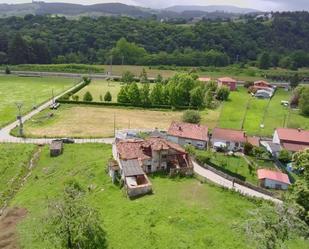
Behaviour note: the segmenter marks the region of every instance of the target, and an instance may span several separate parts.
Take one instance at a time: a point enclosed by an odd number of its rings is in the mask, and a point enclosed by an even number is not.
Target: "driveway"
[[[252,197],[262,198],[263,199],[272,201],[276,203],[282,203],[282,201],[267,195],[254,190],[238,184],[234,182],[234,187],[232,181],[230,181],[218,175],[211,171],[206,169],[195,162],[193,162],[194,170],[195,173],[201,176],[214,183],[229,189],[232,189],[242,194],[242,195],[246,195]]]

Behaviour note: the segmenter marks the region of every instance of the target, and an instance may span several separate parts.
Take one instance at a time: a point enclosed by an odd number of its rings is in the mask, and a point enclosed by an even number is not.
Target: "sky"
[[[115,2],[119,2],[133,5],[137,5],[145,7],[158,8],[163,8],[175,5],[232,5],[240,7],[257,9],[266,11],[277,10],[291,10],[289,11],[298,10],[305,10],[309,11],[309,0],[45,0],[45,2],[67,2],[72,3],[91,4],[100,3]],[[24,3],[31,2],[31,0],[0,0],[0,3]]]

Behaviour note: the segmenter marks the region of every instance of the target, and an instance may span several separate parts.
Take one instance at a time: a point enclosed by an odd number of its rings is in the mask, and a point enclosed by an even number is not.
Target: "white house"
[[[259,169],[258,171],[257,169],[258,178],[261,186],[267,188],[276,189],[280,189],[284,190],[288,189],[289,185],[291,184],[289,179],[288,175],[278,171],[274,171],[266,169]]]
[[[309,148],[309,131],[307,130],[298,129],[282,128],[277,128],[274,133],[273,138],[273,143],[278,144],[285,149],[292,152],[295,152],[303,150],[307,148]]]
[[[212,144],[214,148],[219,148],[221,147],[228,150],[233,151],[238,151],[243,150],[244,144],[247,140],[247,137],[245,132],[240,130],[236,130],[219,128],[215,128],[212,133],[211,140]]]
[[[178,122],[172,122],[172,123],[169,128],[167,134],[167,139],[182,146],[189,144],[192,145],[197,148],[202,149],[206,148],[207,147],[208,139],[208,127],[203,125],[186,123]]]

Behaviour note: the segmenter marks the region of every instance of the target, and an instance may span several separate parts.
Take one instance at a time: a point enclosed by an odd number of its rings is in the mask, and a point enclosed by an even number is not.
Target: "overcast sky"
[[[145,7],[159,8],[163,8],[175,5],[233,5],[241,7],[258,9],[267,11],[272,10],[309,10],[309,0],[45,0],[45,2],[68,2],[73,3],[92,4],[97,3],[116,2],[120,2],[128,4],[144,6]],[[22,3],[31,2],[31,0],[0,0],[0,3]]]

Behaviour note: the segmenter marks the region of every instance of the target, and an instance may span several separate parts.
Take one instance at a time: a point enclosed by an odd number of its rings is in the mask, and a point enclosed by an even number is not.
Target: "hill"
[[[244,8],[242,8],[230,5],[211,5],[205,6],[193,5],[189,6],[183,5],[174,5],[176,6],[169,7],[165,9],[165,10],[181,13],[185,11],[193,11],[212,12],[225,12],[230,13],[241,14],[254,13],[261,12],[260,10]]]

